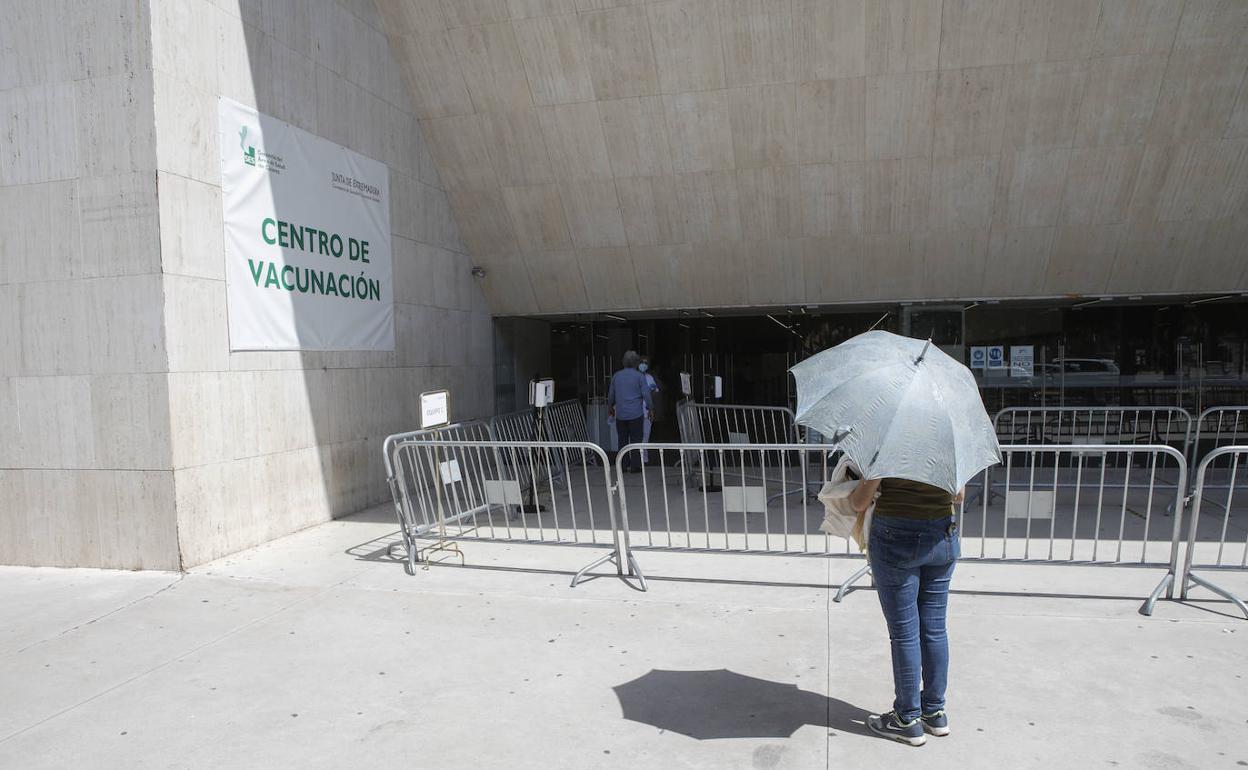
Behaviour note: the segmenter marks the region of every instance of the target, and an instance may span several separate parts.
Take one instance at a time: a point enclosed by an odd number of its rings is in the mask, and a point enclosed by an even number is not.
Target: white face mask
[[[639,366],[639,370],[644,373],[648,370],[648,363],[642,362]]]

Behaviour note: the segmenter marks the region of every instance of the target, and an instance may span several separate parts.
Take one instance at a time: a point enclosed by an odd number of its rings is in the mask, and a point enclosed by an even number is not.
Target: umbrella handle
[[[926,354],[932,343],[932,338],[929,336],[922,351],[919,356],[915,359],[914,363],[917,365],[921,363],[925,358]]]

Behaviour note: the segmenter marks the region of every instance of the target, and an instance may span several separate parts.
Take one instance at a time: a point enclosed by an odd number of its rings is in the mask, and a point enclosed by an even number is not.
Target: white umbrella
[[[870,331],[808,358],[791,369],[797,385],[797,422],[834,438],[868,478],[900,478],[926,483],[955,493],[980,470],[1001,462],[1001,453],[992,422],[987,415],[972,373],[961,364],[927,341],[908,338],[882,331]]]

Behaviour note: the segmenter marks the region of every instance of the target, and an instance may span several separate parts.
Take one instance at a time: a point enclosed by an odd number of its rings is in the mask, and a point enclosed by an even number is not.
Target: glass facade
[[[1165,304],[1126,300],[1077,304],[993,303],[947,306],[897,306],[847,311],[796,310],[768,316],[709,317],[705,312],[667,319],[570,321],[552,324],[552,364],[559,392],[589,397],[602,394],[602,382],[630,346],[649,355],[672,394],[680,391],[680,371],[692,372],[695,397],[709,398],[715,374],[723,378],[724,402],[785,405],[793,396],[787,368],[797,361],[874,327],[932,340],[945,351],[973,367],[989,411],[1009,406],[1178,405],[1194,411],[1211,406],[1248,403],[1248,301],[1238,297],[1214,302]]]

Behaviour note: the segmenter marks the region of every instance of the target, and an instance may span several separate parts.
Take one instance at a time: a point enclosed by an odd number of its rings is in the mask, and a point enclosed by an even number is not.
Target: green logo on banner
[[[240,142],[240,147],[243,151],[243,159],[245,164],[255,166],[256,162],[255,147],[251,145],[246,144],[246,139],[249,128],[244,124],[239,130]]]

